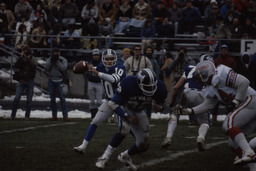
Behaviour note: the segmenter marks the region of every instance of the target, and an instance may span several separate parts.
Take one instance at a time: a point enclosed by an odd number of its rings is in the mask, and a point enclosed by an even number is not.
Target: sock
[[[103,155],[104,156],[107,158],[109,158],[115,150],[117,148],[114,148],[110,145],[108,145]]]
[[[168,126],[167,133],[166,137],[171,138],[172,138],[175,130],[177,126],[177,117],[176,116],[172,114],[171,117],[170,121],[168,122]]]
[[[201,139],[205,140],[205,137],[208,131],[209,127],[209,125],[204,123],[202,124],[201,124],[198,130],[198,138],[203,138]]]
[[[113,148],[117,148],[122,142],[126,136],[123,135],[119,132],[115,134],[112,139],[110,143],[110,144]]]
[[[84,139],[81,146],[82,148],[86,148],[89,142],[88,141]]]
[[[94,135],[97,128],[97,125],[93,124],[90,124],[90,125],[87,131],[85,136],[85,140],[90,141],[90,140]]]
[[[236,135],[234,139],[234,142],[238,144],[237,145],[245,152],[245,155],[252,153],[254,153],[246,139],[243,133],[240,133]]]
[[[253,138],[253,139],[249,141],[249,143],[250,147],[254,150],[256,150],[256,137]]]

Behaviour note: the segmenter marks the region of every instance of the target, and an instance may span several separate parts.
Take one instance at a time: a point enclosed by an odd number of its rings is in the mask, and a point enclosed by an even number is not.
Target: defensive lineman
[[[180,111],[181,114],[202,113],[207,111],[215,106],[218,100],[219,101],[227,105],[230,112],[229,112],[226,118],[223,123],[223,128],[225,132],[228,136],[229,144],[234,150],[237,156],[234,163],[236,165],[241,165],[256,161],[256,156],[254,150],[251,148],[255,148],[255,140],[251,140],[249,144],[244,136],[251,133],[255,129],[256,125],[256,93],[249,85],[249,80],[243,76],[234,72],[232,69],[224,65],[219,65],[216,69],[212,62],[208,61],[204,61],[197,64],[196,70],[199,74],[202,81],[206,83],[205,92],[206,97],[204,103],[195,107],[191,108],[181,108]]]

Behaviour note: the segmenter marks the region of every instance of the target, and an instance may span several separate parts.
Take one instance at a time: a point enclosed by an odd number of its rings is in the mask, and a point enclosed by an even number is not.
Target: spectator
[[[23,24],[22,23],[19,27],[18,32],[15,33],[15,48],[19,50],[24,49],[22,48],[28,45],[28,39],[29,41],[28,34],[29,34],[26,29],[26,26]]]
[[[159,78],[159,71],[160,73],[159,69],[159,65],[157,61],[154,57],[153,54],[154,54],[154,50],[152,46],[146,46],[144,52],[144,56],[146,56],[150,61],[152,65],[153,69],[153,70],[155,73],[157,78]]]
[[[82,36],[98,36],[99,32],[99,29],[97,24],[91,20],[88,24],[89,25],[84,25],[82,29]],[[84,37],[82,40],[82,48],[87,49],[93,49],[98,47],[98,40],[94,38],[90,38]]]
[[[244,54],[243,52],[240,59],[241,61],[240,65],[238,65],[238,69],[237,72],[242,75],[246,77],[250,82],[250,86],[255,89],[256,89],[256,78],[254,72],[256,65],[256,63],[251,61],[251,56],[248,52],[244,52]]]
[[[87,71],[86,76],[88,80],[88,90],[90,102],[89,107],[89,109],[91,113],[91,118],[94,118],[98,110],[98,109],[102,102],[102,91],[103,93],[102,87],[101,80],[99,76],[94,74],[93,72],[88,72]],[[99,49],[93,49],[92,54],[92,60],[88,62],[96,68],[101,61],[100,53]]]
[[[62,28],[62,24],[60,23],[56,23],[53,28],[54,29],[50,31],[49,35],[53,36],[48,38],[48,44],[51,46],[49,47],[56,48],[62,48],[61,36]]]
[[[182,10],[178,7],[178,3],[177,2],[173,2],[172,5],[172,7],[168,10],[169,14],[169,18],[170,24],[172,24],[174,26],[175,30],[175,36],[178,32],[179,24],[183,17],[182,14]]]
[[[228,13],[227,17],[224,19],[224,24],[229,28],[233,23],[233,19],[239,16],[237,14],[236,16],[233,10],[229,10]]]
[[[242,25],[240,24],[240,20],[238,18],[234,18],[232,24],[229,29],[232,35],[231,36],[232,39],[241,39],[242,35]],[[239,42],[240,44],[240,41]]]
[[[131,53],[130,55],[131,50],[128,48],[124,48],[122,51],[122,53],[121,57],[118,58],[117,63],[119,65],[123,64],[130,56],[131,58]]]
[[[52,27],[49,21],[45,19],[45,15],[42,11],[39,15],[39,18],[33,21],[33,27],[34,29],[40,26],[41,25],[43,25],[47,35],[48,33],[49,35],[50,30],[52,30]]]
[[[1,11],[0,15],[0,19],[1,19],[3,23],[7,23],[8,27],[8,30],[12,30],[13,26],[15,22],[15,18],[11,10],[7,10],[6,8],[6,4],[5,3],[1,3],[0,6],[0,11]]]
[[[163,77],[163,82],[165,83],[167,90],[168,94],[167,97],[166,104],[169,104],[170,105],[172,101],[172,94],[174,85],[173,84],[173,74],[167,75],[166,76],[165,71],[170,63],[173,61],[172,56],[172,54],[168,52],[164,55],[164,63],[163,65],[160,69],[160,73],[162,73]]]
[[[246,37],[244,36],[247,35],[248,39],[255,39],[256,37],[256,32],[254,27],[253,29],[252,22],[251,18],[246,18],[245,21],[245,25],[242,26],[242,37]]]
[[[10,37],[11,33],[8,29],[8,24],[6,23],[1,23],[0,21],[0,39],[1,39],[3,44],[7,46],[11,46],[11,41],[12,37],[11,36]]]
[[[193,6],[191,0],[188,0],[186,3],[186,8],[185,6],[182,10],[183,20],[182,18],[183,28],[182,26],[183,30],[182,32],[185,33],[187,32],[191,34],[194,33],[194,27],[198,24],[201,19],[201,15],[200,12],[198,8]]]
[[[156,40],[156,50],[158,50],[158,51],[162,48],[162,49],[166,48],[164,46],[166,43],[168,46],[167,45],[167,50],[172,50],[173,48],[173,44],[172,40],[166,40],[169,38],[173,38],[175,33],[173,25],[170,24],[168,20],[168,18],[165,18],[161,24],[162,25],[157,26],[156,31],[158,39],[159,38],[163,38],[160,40]]]
[[[34,52],[33,50],[34,56],[39,57],[41,54],[40,55],[41,49],[42,48],[47,48],[47,38],[45,37],[46,33],[45,28],[44,30],[44,25],[40,25],[39,27],[33,29],[31,35],[32,35],[29,40],[29,45],[31,48],[35,48]],[[42,54],[44,58],[48,57],[47,56],[47,51],[45,50],[43,50],[43,54]]]
[[[98,43],[99,43],[98,45],[99,49],[102,49],[102,47],[104,43],[106,44],[106,48],[110,48],[112,45],[112,40],[111,38],[114,32],[113,25],[109,22],[112,22],[108,19],[104,19],[99,26],[99,36],[103,37],[101,38],[100,39]]]
[[[169,16],[168,10],[165,8],[162,1],[158,1],[156,7],[155,6],[152,10],[152,14],[153,24],[155,27],[161,24],[164,19],[165,18]]]
[[[26,21],[26,17],[25,16],[21,16],[20,20],[21,21],[17,22],[15,31],[18,32],[19,27],[22,23],[23,24],[27,27],[26,28],[27,33],[31,33],[32,25],[29,21]]]
[[[162,1],[165,8],[165,9],[169,10],[172,6],[172,4],[175,2],[172,0],[164,0]]]
[[[146,46],[152,45],[153,40],[151,39],[155,37],[156,31],[151,19],[147,19],[144,24],[144,25],[141,30],[141,35],[140,35],[142,39],[142,50],[144,51]]]
[[[113,4],[111,0],[105,0],[103,4],[100,5],[99,10],[99,25],[103,23],[102,22],[106,19],[110,21],[108,22],[112,25],[114,25],[116,21],[116,14],[117,10],[115,5]]]
[[[28,20],[30,16],[33,11],[33,9],[31,5],[27,2],[24,0],[19,0],[19,1],[15,6],[14,15],[15,13],[16,21],[20,21],[21,16],[25,16],[26,20]]]
[[[25,119],[29,119],[30,117],[31,108],[34,89],[34,80],[36,73],[36,68],[37,64],[33,61],[31,52],[30,48],[27,46],[22,49],[21,55],[17,60],[14,66],[15,72],[13,80],[14,79],[18,81],[14,100],[12,105],[11,120],[15,119],[21,96],[26,88],[26,96],[27,94],[26,106]]]
[[[231,3],[232,5],[231,0],[224,0],[225,2],[225,4],[221,6],[220,12],[222,17],[222,19],[226,19],[228,15],[228,12],[231,7]]]
[[[52,56],[46,60],[45,69],[48,73],[48,87],[50,95],[50,100],[52,113],[52,117],[51,120],[56,121],[57,119],[57,108],[56,99],[56,95],[57,93],[59,97],[62,110],[62,113],[64,121],[70,121],[69,117],[68,119],[68,114],[65,97],[64,97],[62,89],[63,79],[63,73],[66,72],[68,63],[67,64],[67,60],[64,57],[60,56],[60,50],[57,48],[55,48],[52,53]]]
[[[42,7],[42,0],[27,0],[25,1],[29,2],[33,9],[36,9],[37,7],[37,5],[41,5]]]
[[[132,9],[130,5],[129,4],[129,0],[124,0],[122,4],[120,6],[117,13],[117,20],[115,28],[115,33],[121,33],[127,28],[130,23],[130,21],[132,18]]]
[[[133,48],[133,56],[129,57],[124,63],[124,65],[126,69],[126,74],[127,76],[131,75],[135,75],[141,70],[145,68],[149,68],[149,69],[153,70],[152,64],[151,64],[150,60],[146,57],[141,55],[141,46],[137,45],[136,44]]]
[[[248,2],[248,0],[232,0],[232,5],[233,3],[236,10],[237,10],[242,18],[240,19],[244,19],[247,14]]]
[[[65,0],[65,3],[61,6],[60,11],[61,11],[62,23],[65,30],[67,28],[69,24],[75,24],[76,22],[76,17],[80,16],[79,15],[79,11],[78,6],[74,3],[70,1],[72,0]]]
[[[68,62],[73,62],[77,60],[77,50],[75,49],[79,49],[81,45],[80,38],[80,34],[76,31],[75,30],[75,25],[71,24],[69,24],[68,28],[65,32],[63,36],[64,36],[62,40],[61,41],[63,44],[64,48],[68,50],[71,49],[72,53],[72,57],[67,57],[68,51],[66,53],[66,57],[68,60]],[[75,50],[72,50],[73,49]]]
[[[51,5],[50,11],[48,16],[48,20],[50,21],[52,26],[53,26],[57,23],[62,23],[61,8],[61,2],[59,1],[55,1],[55,4],[54,2],[52,7]]]
[[[253,18],[256,16],[256,0],[249,0],[248,4],[247,13],[248,11],[247,15],[248,17]]]
[[[35,11],[34,9],[29,18],[30,23],[31,22],[38,20],[40,18],[40,14],[43,13],[44,15],[44,19],[47,20],[47,15],[45,11],[44,10],[43,8],[42,10],[42,5],[40,4],[39,3],[36,7]]]
[[[211,1],[210,5],[207,6],[204,12],[205,22],[205,29],[207,30],[206,33],[208,35],[210,35],[210,30],[211,26],[212,26],[216,25],[215,20],[216,18],[221,16],[219,8],[217,5],[217,1],[215,0],[211,0]]]
[[[88,25],[89,22],[92,22],[97,23],[98,21],[99,6],[98,8],[97,4],[96,6],[94,0],[89,0],[87,4],[83,7],[81,14],[82,23],[83,27],[84,25]]]

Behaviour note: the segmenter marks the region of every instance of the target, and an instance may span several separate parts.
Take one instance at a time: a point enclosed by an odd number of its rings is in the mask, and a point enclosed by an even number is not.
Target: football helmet
[[[202,82],[206,83],[209,79],[211,75],[212,76],[215,72],[215,68],[216,69],[214,65],[211,61],[206,60],[206,61],[199,62],[196,67],[196,70],[200,77],[202,81]]]
[[[156,74],[151,70],[147,68],[145,68],[138,72],[137,76],[138,78],[138,85],[142,91],[144,95],[148,96],[152,96],[155,92],[157,88],[157,81]]]
[[[111,49],[109,49],[105,50],[102,54],[102,61],[105,67],[110,67],[115,65],[117,60],[117,56],[115,51]]]
[[[202,54],[200,57],[200,62],[208,60],[209,61],[214,62],[212,57],[208,54]]]

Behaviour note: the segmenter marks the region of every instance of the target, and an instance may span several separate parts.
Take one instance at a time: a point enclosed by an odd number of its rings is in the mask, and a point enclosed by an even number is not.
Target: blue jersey
[[[188,88],[200,90],[202,89],[204,85],[200,80],[200,78],[197,78],[199,77],[195,75],[195,71],[196,67],[191,65],[186,65],[184,69],[183,77],[185,77],[186,81],[185,86],[184,84],[184,88]]]
[[[157,80],[157,89],[153,96],[148,96],[144,95],[142,91],[139,87],[137,81],[137,76],[128,76],[121,81],[116,93],[114,96],[111,100],[112,101],[120,106],[124,105],[129,109],[133,111],[138,111],[146,109],[147,107],[151,102],[153,100],[158,104],[164,104],[167,96],[167,92],[165,84],[160,80]],[[124,112],[121,108],[117,108],[119,109],[115,110],[116,114],[123,116]]]
[[[126,78],[126,71],[124,65],[117,65],[117,64],[111,67],[107,68],[104,66],[102,62],[97,66],[97,71],[107,74],[108,74],[114,77],[115,78],[115,82],[114,83],[110,83],[109,81],[102,80],[103,87],[105,91],[105,95],[108,100],[109,100],[114,96],[115,92],[116,89],[121,79],[122,80],[125,76]]]

